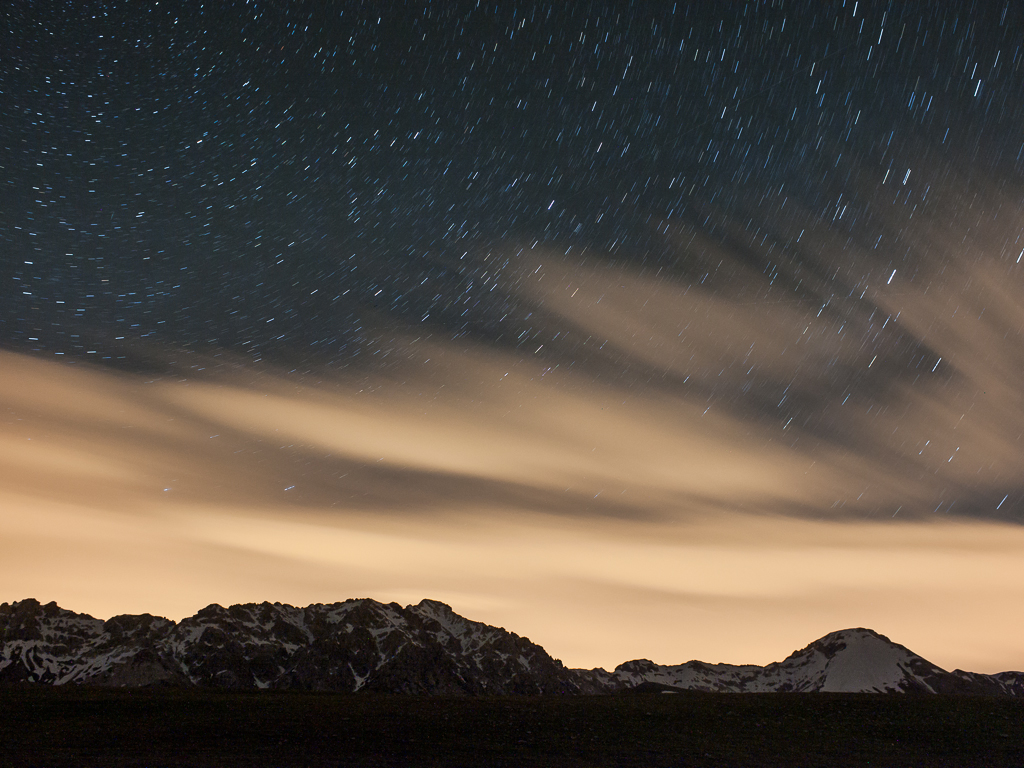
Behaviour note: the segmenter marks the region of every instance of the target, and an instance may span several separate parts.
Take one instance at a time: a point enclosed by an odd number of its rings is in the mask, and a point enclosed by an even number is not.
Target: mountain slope
[[[784,659],[766,666],[715,664],[693,661],[680,665],[660,665],[647,660],[629,661],[613,670],[570,670],[526,638],[458,615],[444,603],[428,600],[405,607],[363,599],[300,608],[279,604],[211,605],[179,623],[146,614],[117,616],[105,621],[30,599],[0,606],[0,683],[82,684],[114,687],[165,686],[252,689],[262,688],[432,694],[561,694],[606,693],[636,689],[736,692],[876,692],[965,693],[1024,697],[1024,672],[990,675],[942,669],[870,629],[849,629],[831,633]]]

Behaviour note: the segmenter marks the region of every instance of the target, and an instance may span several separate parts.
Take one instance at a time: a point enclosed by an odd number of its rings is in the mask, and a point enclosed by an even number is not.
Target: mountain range
[[[644,659],[625,662],[612,671],[568,669],[540,646],[509,631],[466,619],[441,602],[426,600],[404,607],[363,598],[299,608],[278,603],[210,606],[179,622],[147,614],[117,616],[105,621],[30,599],[0,604],[0,685],[27,683],[121,687],[164,686],[239,689],[282,689],[425,694],[591,694],[641,691],[954,693],[1024,697],[1024,671],[989,675],[958,670],[948,672],[870,629],[855,628],[830,633],[781,661],[764,666],[716,664],[692,661],[679,665],[661,665]]]

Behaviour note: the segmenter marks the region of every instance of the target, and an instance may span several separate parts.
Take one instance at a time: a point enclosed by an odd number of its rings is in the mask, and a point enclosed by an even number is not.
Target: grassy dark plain
[[[1024,766],[1024,701],[982,697],[846,694],[645,694],[575,697],[427,697],[278,692],[239,693],[27,687],[0,688],[0,767],[120,766],[443,766],[447,767],[598,766],[829,766],[944,766]]]

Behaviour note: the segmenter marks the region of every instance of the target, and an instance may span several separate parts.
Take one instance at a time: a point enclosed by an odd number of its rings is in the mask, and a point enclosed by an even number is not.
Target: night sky
[[[1019,604],[1024,592],[1024,12],[1014,4],[913,2],[353,3],[18,2],[0,10],[0,541],[6,553],[0,601],[34,597],[98,615],[146,611],[181,618],[211,602],[444,599],[463,614],[526,634],[572,666],[613,665],[632,657],[766,663],[843,626],[869,625],[940,664],[989,671],[1021,667]]]

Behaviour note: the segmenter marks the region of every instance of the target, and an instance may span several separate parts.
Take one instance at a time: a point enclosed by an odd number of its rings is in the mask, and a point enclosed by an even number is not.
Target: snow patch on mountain
[[[910,668],[916,655],[871,632],[852,630],[846,634],[846,647],[829,660],[822,654],[825,664],[822,683],[819,690],[840,692],[861,691],[889,692],[900,689],[901,684],[909,678],[917,679],[928,692],[935,692],[923,677],[915,675]]]

